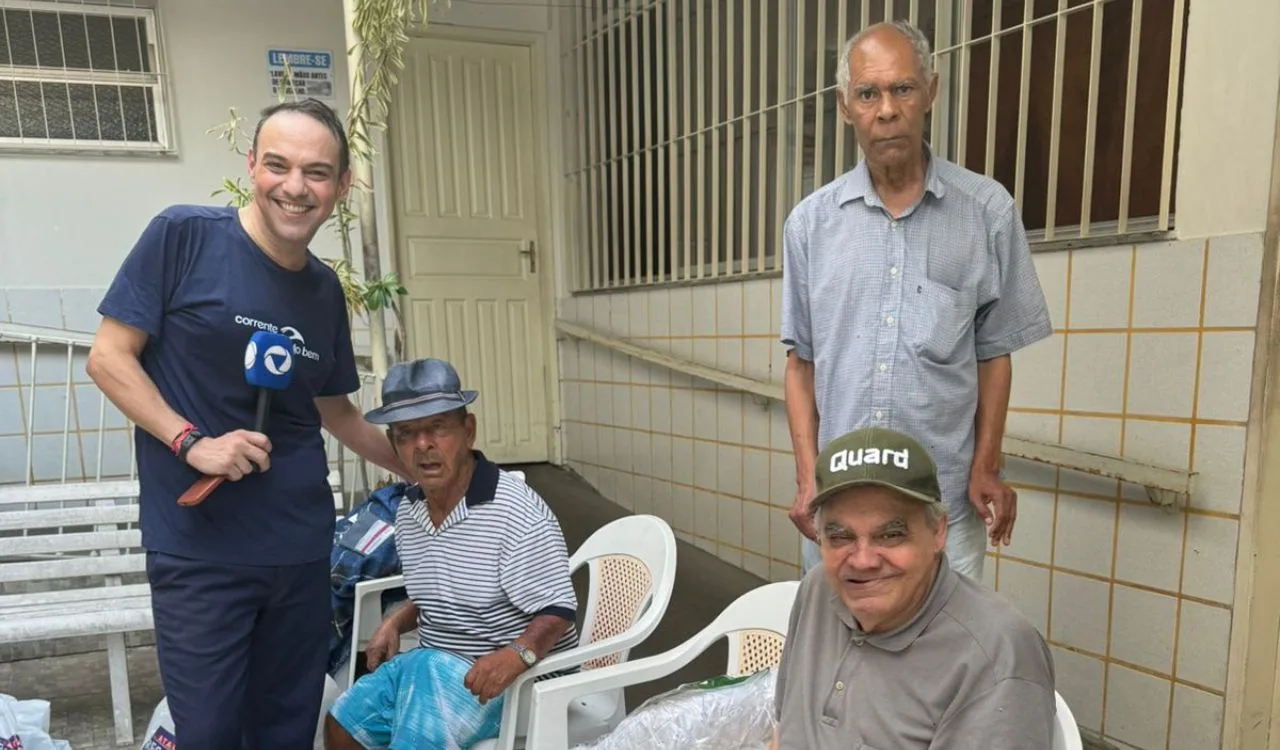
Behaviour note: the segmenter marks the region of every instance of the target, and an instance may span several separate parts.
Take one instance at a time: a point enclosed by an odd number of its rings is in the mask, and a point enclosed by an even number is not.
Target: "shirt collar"
[[[499,476],[499,467],[487,459],[482,452],[473,450],[472,454],[475,460],[475,465],[469,485],[464,497],[465,504],[470,507],[491,502],[495,499]],[[406,498],[412,503],[422,500],[424,495],[420,486],[415,484],[408,487],[405,493]]]
[[[852,170],[844,175],[842,184],[838,193],[838,203],[842,206],[850,202],[862,199],[870,206],[884,207],[871,181],[869,170],[864,159]],[[925,155],[926,172],[925,177],[925,193],[930,193],[939,198],[945,197],[945,185],[937,174],[936,159],[927,141],[922,147]]]
[[[948,602],[959,582],[958,575],[951,568],[944,551],[940,556],[938,570],[924,603],[912,618],[894,630],[883,633],[867,634],[862,631],[852,614],[834,592],[830,594],[830,601],[844,625],[849,628],[854,639],[862,638],[869,644],[886,651],[897,652],[904,650],[916,640]]]

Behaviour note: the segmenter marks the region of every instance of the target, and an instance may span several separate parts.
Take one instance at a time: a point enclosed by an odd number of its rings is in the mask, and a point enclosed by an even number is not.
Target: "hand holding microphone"
[[[263,432],[269,410],[272,391],[287,389],[292,377],[292,342],[285,336],[260,330],[253,334],[246,348],[244,359],[246,382],[257,389],[254,431],[238,430],[219,437],[200,439],[190,447],[186,457],[187,463],[206,475],[194,483],[178,500],[178,505],[189,506],[201,503],[225,480],[237,481],[257,468],[264,472],[269,466],[270,441]]]

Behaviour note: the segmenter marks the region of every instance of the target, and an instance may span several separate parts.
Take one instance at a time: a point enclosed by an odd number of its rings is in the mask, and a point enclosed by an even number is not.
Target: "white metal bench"
[[[145,573],[145,556],[138,527],[138,481],[124,481],[0,486],[0,584],[9,590],[31,584],[32,592],[0,594],[0,645],[74,637],[99,636],[105,637],[117,744],[133,744],[134,738],[125,647],[125,633],[151,631],[153,623],[148,583],[124,583],[124,576]],[[336,508],[341,508],[342,495],[336,472],[329,475]]]

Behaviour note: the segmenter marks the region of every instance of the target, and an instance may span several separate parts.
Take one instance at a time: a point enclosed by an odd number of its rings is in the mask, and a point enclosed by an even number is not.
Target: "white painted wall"
[[[245,164],[206,130],[228,119],[228,108],[234,106],[254,124],[257,110],[274,102],[267,80],[266,51],[271,46],[332,50],[339,81],[346,81],[341,0],[159,0],[159,16],[178,154],[170,158],[143,157],[21,156],[0,153],[0,287],[105,287],[149,218],[166,206],[178,202],[217,203],[210,195],[224,177],[245,175]],[[335,255],[341,253],[332,233],[322,231],[314,247],[319,255]],[[344,86],[335,104],[344,115],[349,103]]]

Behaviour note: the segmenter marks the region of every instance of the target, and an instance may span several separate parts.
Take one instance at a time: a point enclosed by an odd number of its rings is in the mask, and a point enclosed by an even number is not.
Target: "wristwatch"
[[[518,642],[512,642],[510,646],[519,656],[528,669],[533,667],[538,660],[537,655],[530,649]]]

